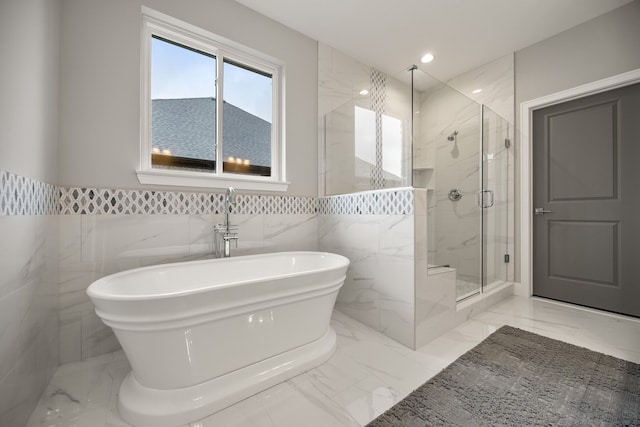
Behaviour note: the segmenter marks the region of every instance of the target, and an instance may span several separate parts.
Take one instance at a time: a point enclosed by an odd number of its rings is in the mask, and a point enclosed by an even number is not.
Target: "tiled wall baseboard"
[[[199,193],[164,191],[60,187],[0,170],[0,215],[76,215],[113,214],[117,215],[144,214],[219,214],[224,212],[224,195],[220,193]],[[243,194],[237,195],[234,213],[239,214],[312,214],[316,213],[329,215],[356,214],[366,215],[375,214],[408,215],[413,213],[413,188],[402,188],[395,190],[383,190],[324,197],[320,199],[313,197],[249,195]]]

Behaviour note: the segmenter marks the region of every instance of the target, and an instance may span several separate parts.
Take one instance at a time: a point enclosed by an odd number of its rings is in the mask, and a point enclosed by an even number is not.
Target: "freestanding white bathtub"
[[[119,410],[124,419],[135,426],[171,427],[197,420],[320,364],[329,359],[335,349],[335,333],[329,323],[337,294],[344,281],[349,259],[338,255],[318,252],[284,252],[278,253],[160,265],[126,271],[102,278],[91,284],[87,292],[103,322],[112,328],[131,364],[132,370],[122,383],[119,396]]]

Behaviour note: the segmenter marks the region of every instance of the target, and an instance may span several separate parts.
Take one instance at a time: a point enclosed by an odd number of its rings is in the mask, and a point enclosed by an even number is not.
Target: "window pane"
[[[234,173],[265,176],[271,176],[272,118],[272,76],[249,68],[225,61],[224,66],[224,78],[223,145],[224,171]]]
[[[216,103],[215,99],[216,65],[216,58],[208,54],[153,36],[152,41],[151,74],[152,123],[151,127],[152,143],[152,167],[211,171],[215,170],[216,150]]]

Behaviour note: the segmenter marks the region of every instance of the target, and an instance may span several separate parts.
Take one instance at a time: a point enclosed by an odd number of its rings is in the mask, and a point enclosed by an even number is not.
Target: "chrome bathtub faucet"
[[[215,257],[231,257],[231,241],[235,241],[235,246],[237,249],[238,233],[238,226],[230,224],[230,214],[235,206],[235,190],[231,187],[229,187],[226,192],[225,199],[225,222],[214,226]]]

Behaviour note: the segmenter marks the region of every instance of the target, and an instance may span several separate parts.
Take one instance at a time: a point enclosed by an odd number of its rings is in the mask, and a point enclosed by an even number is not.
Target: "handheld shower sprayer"
[[[228,232],[230,228],[229,216],[232,210],[235,205],[235,191],[233,187],[229,187],[226,191],[225,200],[225,227]]]
[[[448,141],[456,141],[456,138],[458,134],[458,131],[456,130],[454,130],[447,138]]]
[[[234,187],[230,187],[226,190],[225,201],[226,212],[229,213],[235,204],[235,200],[236,194]]]

